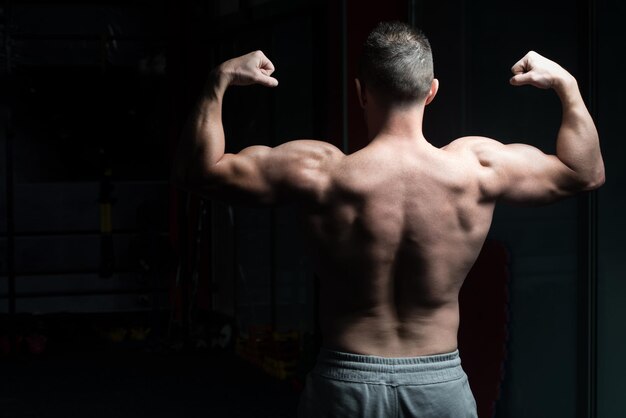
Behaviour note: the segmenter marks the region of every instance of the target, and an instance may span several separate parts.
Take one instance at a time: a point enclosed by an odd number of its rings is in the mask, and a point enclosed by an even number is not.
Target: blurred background
[[[623,127],[626,57],[623,53],[625,4],[616,0],[529,1],[522,4],[490,0],[432,2],[420,0],[359,1],[355,0],[67,1],[2,1],[0,9],[0,417],[200,417],[293,417],[305,376],[314,363],[321,342],[317,322],[317,280],[302,247],[295,212],[288,208],[248,209],[202,199],[175,189],[169,181],[173,152],[182,127],[210,69],[226,59],[261,48],[274,63],[280,86],[272,90],[255,87],[229,89],[224,101],[224,121],[229,152],[254,144],[276,145],[297,138],[325,139],[350,153],[366,145],[365,129],[353,86],[360,46],[377,21],[396,19],[416,24],[430,37],[440,92],[425,114],[425,136],[438,147],[464,135],[485,135],[507,142],[526,142],[552,153],[560,121],[560,104],[553,92],[509,87],[510,67],[531,48],[560,63],[575,75],[600,133],[608,178],[601,190],[539,209],[498,207],[488,242],[463,292],[461,352],[482,417],[619,417],[622,413],[626,345],[625,214],[626,210]]]

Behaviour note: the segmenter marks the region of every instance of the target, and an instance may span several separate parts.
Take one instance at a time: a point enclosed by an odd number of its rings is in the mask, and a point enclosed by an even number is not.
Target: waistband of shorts
[[[412,357],[403,357],[393,358],[358,354],[336,351],[322,348],[319,355],[318,360],[313,372],[328,378],[349,381],[388,384],[431,384],[460,379],[465,374],[461,366],[461,361],[458,350],[449,353]]]

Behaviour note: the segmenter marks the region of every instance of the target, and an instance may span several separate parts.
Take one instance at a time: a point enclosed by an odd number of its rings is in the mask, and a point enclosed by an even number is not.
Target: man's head
[[[429,102],[436,91],[434,84],[433,62],[430,44],[425,35],[419,30],[407,24],[399,22],[381,22],[372,30],[363,46],[360,59],[358,74],[359,95],[364,97],[366,89],[381,105],[387,107],[401,107],[418,103],[424,101]]]

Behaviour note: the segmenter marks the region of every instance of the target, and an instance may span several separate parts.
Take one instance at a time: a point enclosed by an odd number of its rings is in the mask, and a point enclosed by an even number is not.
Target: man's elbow
[[[590,186],[590,190],[594,190],[599,188],[600,187],[605,184],[606,179],[605,175],[604,170],[602,172],[595,180]]]
[[[596,190],[604,184],[606,179],[604,165],[597,169],[593,175],[586,182],[584,190],[589,191]]]

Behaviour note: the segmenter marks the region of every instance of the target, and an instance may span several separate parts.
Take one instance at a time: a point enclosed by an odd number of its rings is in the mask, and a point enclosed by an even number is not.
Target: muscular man
[[[302,213],[321,285],[320,307],[324,349],[308,378],[299,409],[300,416],[329,417],[476,417],[475,404],[456,350],[459,319],[458,294],[465,277],[478,256],[489,229],[496,201],[518,204],[545,204],[600,186],[604,181],[604,169],[596,129],[581,97],[575,79],[559,65],[531,51],[512,67],[511,84],[553,89],[562,101],[563,113],[555,155],[547,155],[532,146],[521,144],[506,145],[493,139],[472,136],[458,139],[443,148],[433,147],[421,133],[424,110],[437,94],[438,82],[433,76],[432,56],[428,40],[421,32],[399,22],[377,25],[364,44],[356,87],[368,128],[369,146],[348,156],[329,143],[310,140],[290,141],[274,148],[253,145],[237,154],[225,154],[221,110],[223,96],[229,85],[261,84],[270,87],[278,86],[272,63],[260,50],[225,62],[212,72],[203,95],[187,127],[174,170],[180,185],[209,197],[266,204],[294,203]]]

